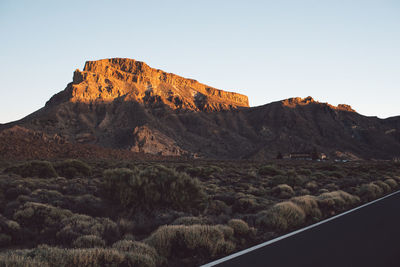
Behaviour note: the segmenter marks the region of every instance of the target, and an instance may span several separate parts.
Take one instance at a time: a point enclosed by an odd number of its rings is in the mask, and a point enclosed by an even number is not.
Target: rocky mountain
[[[188,79],[150,67],[146,63],[130,59],[115,58],[95,61],[87,61],[83,71],[77,70],[74,72],[73,83],[69,85],[65,91],[50,100],[50,104],[54,102],[67,100],[71,102],[88,103],[109,103],[116,100],[127,101],[131,101],[145,104],[146,107],[155,107],[161,104],[166,105],[172,109],[181,109],[197,111],[217,111],[230,109],[240,107],[248,107],[249,105],[247,96],[235,93],[223,91],[200,83],[192,79]]]
[[[90,144],[108,148],[127,150],[169,156],[205,157],[209,158],[262,159],[275,157],[278,152],[286,153],[316,150],[335,157],[390,159],[400,154],[400,116],[383,120],[375,117],[362,116],[347,105],[334,106],[316,101],[310,97],[304,98],[292,98],[257,107],[249,108],[247,96],[239,94],[227,92],[176,75],[152,68],[142,62],[128,59],[116,58],[87,62],[83,71],[76,70],[71,83],[62,91],[51,98],[43,108],[19,121],[0,126],[0,129],[6,129],[17,125],[31,131],[41,132],[49,136],[57,136],[66,142],[74,144]]]

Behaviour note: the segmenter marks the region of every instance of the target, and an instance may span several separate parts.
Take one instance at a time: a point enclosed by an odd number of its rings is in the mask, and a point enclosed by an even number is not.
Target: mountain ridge
[[[56,134],[71,143],[96,145],[108,148],[168,156],[181,156],[226,159],[259,159],[276,157],[279,152],[284,153],[317,150],[333,157],[340,155],[352,155],[352,158],[379,159],[389,159],[399,155],[400,147],[400,116],[387,119],[368,117],[359,114],[348,105],[342,104],[336,106],[316,101],[312,97],[300,98],[291,98],[255,107],[249,107],[247,96],[224,91],[210,87],[193,80],[151,68],[145,63],[133,60],[117,58],[87,62],[83,71],[75,70],[72,82],[62,91],[51,97],[44,107],[20,120],[0,126],[0,129],[6,129],[16,125],[52,136]],[[196,93],[202,96],[200,100],[195,97]]]

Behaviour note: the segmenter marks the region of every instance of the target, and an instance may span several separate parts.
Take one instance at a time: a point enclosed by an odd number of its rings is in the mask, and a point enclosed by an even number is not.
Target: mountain
[[[146,107],[155,107],[161,104],[166,105],[172,109],[181,109],[197,111],[216,111],[249,106],[247,96],[235,93],[227,92],[202,84],[192,79],[188,79],[150,67],[146,63],[130,59],[115,58],[95,61],[87,61],[83,71],[77,70],[74,72],[73,83],[69,85],[65,91],[50,100],[50,104],[62,100],[67,100],[71,102],[88,103],[109,103],[116,100],[127,101],[132,101],[145,104]]]
[[[278,152],[284,153],[311,151],[316,150],[334,157],[389,159],[400,155],[400,116],[383,120],[375,117],[367,117],[359,114],[348,105],[334,106],[316,101],[312,98],[292,98],[256,107],[249,108],[247,96],[224,91],[176,75],[152,68],[142,62],[129,59],[115,58],[86,62],[83,71],[75,70],[73,77],[73,81],[62,91],[51,98],[44,107],[21,120],[0,126],[0,130],[17,126],[51,136],[57,135],[68,143],[79,144],[90,144],[113,149],[120,149],[169,156],[182,156],[227,159],[262,159],[275,157]]]

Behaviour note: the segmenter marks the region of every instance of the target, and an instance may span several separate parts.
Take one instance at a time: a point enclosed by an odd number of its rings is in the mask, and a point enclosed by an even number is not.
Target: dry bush
[[[129,240],[120,240],[112,245],[112,248],[116,249],[120,251],[128,252],[129,254],[146,255],[153,261],[155,265],[159,265],[163,263],[166,259],[161,258],[158,254],[154,248],[142,242],[135,241]]]
[[[58,175],[53,166],[50,162],[46,161],[42,161],[34,160],[36,161],[32,161],[26,162],[22,164],[10,167],[4,170],[5,173],[12,173],[17,174],[23,177],[33,177],[46,178],[57,177]]]
[[[21,234],[25,245],[31,245],[39,243],[44,243],[53,244],[58,241],[55,237],[55,235],[58,230],[60,226],[60,222],[64,219],[71,216],[73,214],[69,210],[61,209],[47,204],[28,202],[18,208],[14,213],[13,218],[20,224],[22,229]]]
[[[182,217],[178,218],[173,221],[172,225],[194,225],[196,224],[201,225],[205,225],[210,224],[210,222],[207,218],[201,217],[189,216],[185,216],[187,217]]]
[[[139,209],[152,209],[156,207],[168,207],[180,210],[194,210],[204,208],[206,197],[201,184],[197,179],[189,177],[187,174],[178,172],[161,165],[147,167],[141,172],[124,169],[115,169],[105,171],[104,176],[105,183],[104,184],[106,192],[115,200],[121,204]]]
[[[358,195],[364,200],[369,201],[376,199],[382,196],[384,193],[381,187],[380,187],[374,183],[371,183],[367,184],[362,184],[358,191]]]
[[[389,178],[391,179],[386,179],[384,182],[388,185],[389,185],[392,190],[395,190],[398,186],[398,184],[395,179]]]
[[[211,226],[209,225],[193,225],[189,226],[179,225],[166,225],[159,228],[148,237],[144,242],[152,246],[163,256],[167,258],[184,258],[196,256],[197,257],[213,257],[219,255],[225,255],[233,251],[236,245],[230,241],[233,237],[233,229],[229,227],[220,225]]]
[[[59,222],[60,226],[60,230],[58,231],[56,236],[60,243],[67,245],[73,245],[73,242],[78,238],[82,236],[91,235],[97,236],[103,239],[108,243],[112,243],[119,239],[120,235],[117,224],[111,220],[107,218],[95,218],[85,215],[75,214],[64,219]]]
[[[261,212],[257,214],[256,225],[260,226],[260,227],[274,230],[282,232],[294,229],[304,224],[306,216],[305,212],[297,205],[294,202],[286,201],[276,204],[269,209]]]
[[[305,212],[306,216],[310,218],[315,221],[320,219],[322,218],[322,214],[319,208],[318,203],[315,196],[308,195],[304,195],[304,196],[295,197],[289,200],[291,201],[297,205]]]
[[[59,175],[67,178],[82,177],[87,177],[91,175],[91,167],[87,164],[79,160],[73,159],[69,159],[61,162],[56,163],[54,167],[55,167],[55,169]]]
[[[248,194],[238,193],[237,195],[236,193],[236,198],[233,204],[232,209],[234,212],[245,213],[249,213],[254,212],[260,208],[260,207],[255,196],[250,194]]]
[[[277,196],[279,198],[286,199],[294,196],[295,194],[295,193],[292,187],[286,184],[282,184],[275,186],[272,190],[273,195]]]
[[[4,198],[7,200],[13,200],[17,198],[18,196],[23,195],[28,195],[32,192],[29,189],[21,185],[19,185],[15,187],[11,187],[5,190]]]
[[[90,248],[101,247],[105,247],[105,241],[103,240],[99,237],[95,235],[85,235],[77,238],[72,244],[73,247],[76,248]]]
[[[155,256],[158,256],[156,250],[152,247],[142,242],[135,241],[131,240],[122,240],[115,242],[112,246],[112,248],[122,251],[131,252],[138,252]]]
[[[55,190],[40,189],[36,189],[36,190],[32,192],[27,200],[30,202],[37,202],[45,204],[49,204],[53,206],[62,206],[65,198],[64,197],[61,193]]]
[[[376,184],[378,186],[382,189],[384,194],[386,194],[392,191],[390,186],[384,182],[382,181],[375,181],[374,184]]]
[[[124,218],[120,218],[117,223],[118,224],[118,228],[121,235],[132,234],[135,226],[133,221]]]
[[[68,197],[67,200],[62,205],[70,210],[75,213],[84,214],[92,216],[98,217],[102,216],[107,213],[106,208],[107,207],[103,200],[90,194],[85,194],[73,197]]]
[[[251,230],[252,232],[252,230],[245,221],[244,221],[240,219],[232,219],[228,221],[228,226],[232,228],[234,230],[234,234],[238,236],[244,236],[248,235]]]
[[[23,256],[18,254],[13,251],[8,251],[8,252],[1,254],[0,255],[0,266],[11,267],[22,267],[20,266],[27,267],[50,267],[51,265],[47,262],[41,261],[27,256]]]
[[[31,228],[29,229],[36,228],[41,229],[45,227],[53,227],[58,226],[63,219],[71,217],[73,213],[68,210],[58,208],[50,205],[39,203],[31,202],[27,202],[17,210],[14,214],[14,218],[21,226]]]
[[[62,249],[54,247],[44,246],[38,246],[40,247],[30,250],[21,250],[12,252],[11,257],[0,253],[0,264],[3,258],[9,262],[12,260],[12,257],[16,258],[16,265],[5,265],[8,266],[93,266],[91,267],[100,266],[127,266],[150,267],[156,267],[157,265],[156,261],[151,256],[147,254],[126,252],[115,249],[96,248],[76,249]],[[32,261],[33,265],[29,265]]]
[[[313,181],[310,181],[305,184],[305,188],[311,191],[316,191],[318,189],[318,185],[317,182]]]
[[[210,200],[205,213],[211,215],[230,214],[232,213],[232,208],[225,203],[224,201],[218,200],[212,200],[211,202]]]
[[[16,221],[10,220],[5,217],[1,215],[0,216],[0,247],[5,247],[9,245],[14,244],[20,239],[20,234],[21,228],[19,224]]]
[[[328,191],[335,191],[339,190],[339,188],[336,184],[332,183],[328,183],[330,184],[326,184],[325,187]]]
[[[321,209],[324,209],[332,211],[342,211],[359,203],[360,201],[359,197],[355,196],[352,195],[346,192],[339,190],[340,191],[336,191],[323,193],[317,197],[317,201]]]

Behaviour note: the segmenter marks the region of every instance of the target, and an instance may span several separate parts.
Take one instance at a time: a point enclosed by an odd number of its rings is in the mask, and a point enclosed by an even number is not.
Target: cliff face
[[[214,111],[234,109],[240,107],[248,107],[249,105],[247,96],[235,93],[223,91],[200,83],[195,80],[185,78],[153,68],[142,62],[130,59],[114,58],[95,61],[87,61],[83,71],[76,70],[74,74],[73,83],[69,89],[71,95],[70,102],[90,103],[97,102],[111,102],[117,99],[128,101],[133,101],[146,104],[148,106],[156,106],[161,103],[166,105],[173,109],[182,109],[198,111]]]

